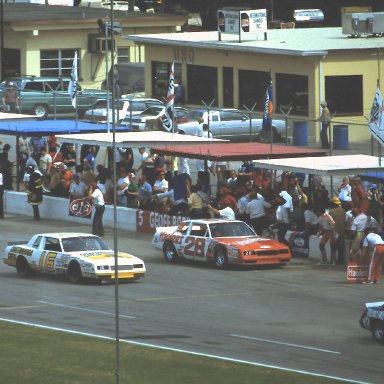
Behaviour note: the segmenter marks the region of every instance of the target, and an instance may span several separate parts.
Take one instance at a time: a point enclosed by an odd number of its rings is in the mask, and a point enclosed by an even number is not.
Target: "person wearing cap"
[[[384,242],[382,238],[376,231],[373,227],[367,227],[365,231],[367,233],[362,245],[363,251],[363,260],[369,259],[368,279],[363,283],[368,284],[379,284],[381,278],[382,270],[384,259]]]
[[[7,110],[12,113],[17,113],[19,110],[19,96],[18,91],[15,84],[13,82],[9,82],[6,87],[6,90],[4,95],[2,99],[3,106],[6,107],[3,109]]]
[[[28,204],[32,205],[34,217],[35,220],[40,220],[39,206],[43,201],[43,181],[42,174],[36,169],[30,165],[26,167],[26,171],[29,175],[29,179],[27,187]]]
[[[329,214],[333,219],[335,223],[336,238],[336,242],[335,242],[337,250],[337,264],[344,264],[345,262],[344,258],[345,252],[345,241],[346,221],[345,212],[341,205],[341,201],[338,197],[334,196],[331,201],[330,207]]]
[[[325,246],[329,240],[331,255],[331,265],[334,266],[336,265],[336,244],[335,223],[332,217],[326,211],[324,207],[318,207],[316,212],[319,216],[319,236],[320,240],[319,247],[321,254],[321,261],[317,264],[322,265],[327,265],[327,258]]]
[[[319,105],[323,108],[322,109],[321,115],[318,121],[321,121],[322,125],[320,133],[321,145],[322,148],[330,148],[330,146],[328,138],[328,129],[330,125],[330,119],[331,121],[330,112],[327,106],[327,102],[326,101],[322,101]]]
[[[93,217],[92,228],[92,234],[99,236],[104,236],[104,229],[102,220],[105,209],[105,204],[103,194],[99,188],[96,183],[91,183],[88,194],[88,199],[92,201],[93,205],[95,208],[95,212]]]

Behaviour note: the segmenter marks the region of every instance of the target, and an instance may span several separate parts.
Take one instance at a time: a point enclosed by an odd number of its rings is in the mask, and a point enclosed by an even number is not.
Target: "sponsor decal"
[[[377,310],[370,308],[369,308],[367,312],[367,316],[370,318],[376,318],[374,319],[384,320],[384,311],[382,310]]]
[[[18,246],[13,246],[10,252],[12,252],[16,254],[20,254],[26,256],[31,256],[33,252],[34,251],[30,249],[26,249]]]
[[[368,277],[368,266],[364,265],[360,265],[356,263],[349,263],[347,267],[347,281],[353,283],[366,281]]]
[[[79,217],[88,218],[90,219],[92,215],[92,203],[86,198],[82,198],[80,199],[72,199],[70,200],[69,209],[69,215],[71,216],[75,216]]]

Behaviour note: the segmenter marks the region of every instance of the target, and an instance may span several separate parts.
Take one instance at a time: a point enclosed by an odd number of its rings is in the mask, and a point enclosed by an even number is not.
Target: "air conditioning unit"
[[[348,13],[342,14],[342,33],[345,34],[356,37],[356,36],[367,35],[373,35],[382,36],[384,32],[384,12],[369,12],[367,13]]]
[[[115,40],[110,39],[110,38],[106,39],[105,37],[101,36],[98,34],[91,34],[93,35],[88,35],[88,52],[93,53],[104,53],[108,50],[109,51],[114,51],[115,47]]]

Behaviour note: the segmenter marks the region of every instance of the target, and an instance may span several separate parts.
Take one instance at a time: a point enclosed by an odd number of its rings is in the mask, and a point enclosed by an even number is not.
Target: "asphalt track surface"
[[[139,256],[146,262],[147,276],[140,282],[119,284],[120,336],[122,343],[126,341],[247,362],[342,379],[347,382],[382,383],[384,375],[383,362],[384,347],[372,341],[370,333],[360,328],[358,322],[364,302],[383,301],[383,285],[366,286],[346,283],[344,267],[318,266],[314,261],[295,258],[289,266],[278,268],[217,270],[205,264],[183,263],[172,265],[166,263],[161,253],[151,248],[151,235],[118,231],[118,249]],[[26,279],[18,278],[14,269],[0,262],[0,318],[115,338],[115,288],[113,284],[70,284],[66,279],[40,275]],[[43,220],[37,223],[28,217],[6,215],[6,220],[0,220],[0,250],[4,249],[8,241],[28,240],[33,233],[63,231],[89,232],[90,227],[56,220]],[[113,231],[107,228],[106,242],[113,247]]]

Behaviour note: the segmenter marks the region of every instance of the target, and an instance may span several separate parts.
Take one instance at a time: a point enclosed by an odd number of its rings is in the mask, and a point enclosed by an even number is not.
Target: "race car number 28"
[[[203,238],[188,237],[185,239],[184,254],[188,256],[204,257],[205,243],[205,239]]]

